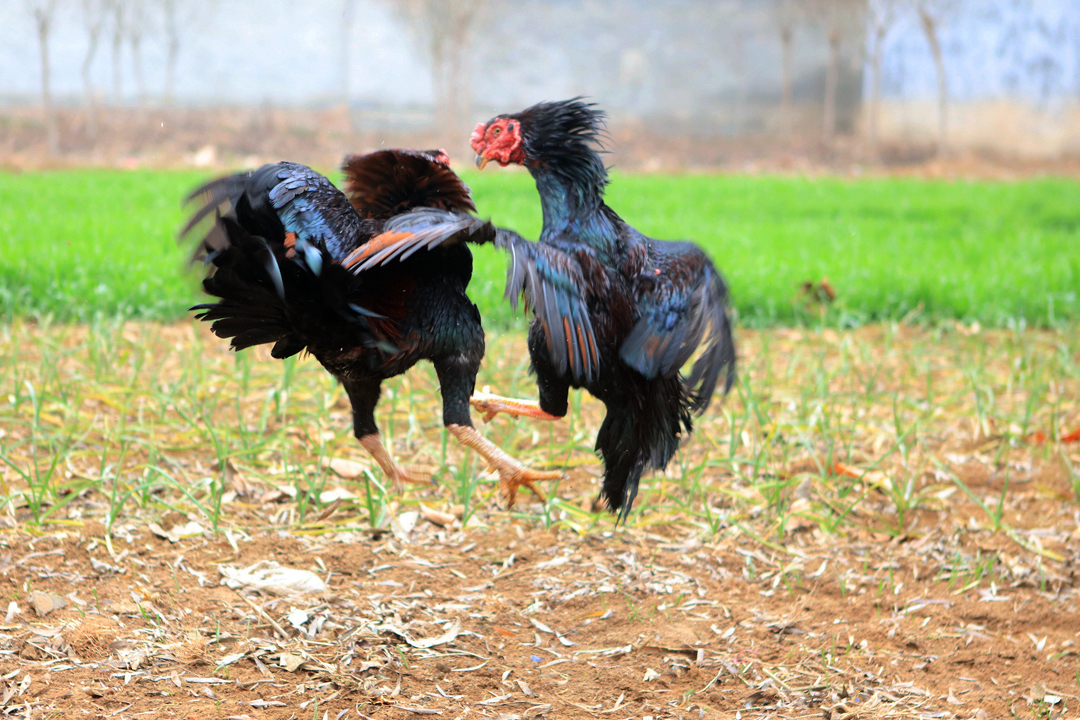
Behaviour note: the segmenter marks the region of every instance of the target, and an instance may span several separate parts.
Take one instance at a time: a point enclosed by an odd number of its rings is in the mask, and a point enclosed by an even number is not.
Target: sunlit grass
[[[1050,325],[1080,317],[1080,204],[1080,183],[1062,178],[1003,183],[901,179],[850,180],[706,175],[616,175],[608,193],[610,204],[641,231],[662,238],[692,238],[704,246],[727,277],[742,325],[753,326],[818,321],[817,308],[807,307],[800,284],[828,277],[839,296],[826,315],[830,325],[843,326],[881,319],[932,320],[955,318],[990,325]],[[204,172],[82,170],[0,175],[0,210],[0,315],[51,316],[60,320],[88,320],[99,314],[175,320],[200,298],[196,274],[186,270],[187,249],[176,246],[174,235],[184,216],[179,200],[208,175]],[[534,239],[540,228],[540,208],[531,178],[521,171],[464,171],[481,213]],[[502,297],[506,260],[495,250],[483,248],[476,251],[476,272],[470,291],[490,329],[520,328]]]

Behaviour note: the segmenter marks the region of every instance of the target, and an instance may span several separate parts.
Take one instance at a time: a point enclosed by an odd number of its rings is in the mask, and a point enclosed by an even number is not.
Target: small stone
[[[66,598],[60,596],[42,592],[34,591],[31,596],[31,604],[35,611],[40,616],[45,616],[57,609],[65,607],[67,603]]]

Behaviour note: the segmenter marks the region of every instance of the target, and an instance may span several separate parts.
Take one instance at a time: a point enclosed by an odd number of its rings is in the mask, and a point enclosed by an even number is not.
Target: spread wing
[[[682,383],[693,399],[692,410],[701,413],[707,408],[721,372],[726,371],[724,393],[729,390],[735,378],[735,352],[727,310],[727,291],[722,278],[702,251],[690,243],[656,242],[648,271],[638,284],[642,289],[638,298],[638,320],[619,350],[623,361],[649,378],[675,374],[700,348],[704,348]]]
[[[363,281],[339,265],[342,255],[373,234],[381,222],[360,219],[343,195],[321,175],[302,165],[283,163],[217,179],[195,190],[188,199],[202,201],[181,233],[186,236],[207,216],[215,220],[199,240],[192,258],[206,264],[205,290],[219,300],[192,308],[201,311],[198,318],[213,322],[214,333],[231,339],[234,350],[265,343],[274,343],[273,356],[283,358],[301,351],[314,337],[325,340],[333,333],[341,334],[341,344],[390,347],[371,331],[371,320],[382,318],[360,305]]]
[[[449,245],[464,241],[476,244],[484,244],[495,241],[499,234],[508,232],[495,227],[489,222],[461,212],[454,212],[432,208],[421,208],[411,212],[396,216],[385,223],[382,232],[357,249],[343,260],[343,265],[357,273],[394,261],[405,260],[419,250],[429,250],[442,245]]]
[[[569,370],[576,382],[589,382],[598,376],[600,365],[600,358],[585,296],[586,284],[577,260],[554,246],[526,241],[514,232],[501,246],[511,253],[505,296],[516,310],[518,297],[524,296],[527,304],[532,307],[544,331],[549,355],[560,374]]]
[[[596,377],[601,363],[585,297],[585,283],[580,267],[575,259],[556,247],[528,241],[516,233],[464,213],[425,208],[398,216],[387,222],[382,233],[358,249],[342,262],[356,274],[390,262],[406,259],[415,252],[462,241],[478,244],[492,243],[510,254],[505,296],[516,309],[519,296],[524,296],[527,304],[532,307],[544,330],[550,357],[560,372],[569,371],[577,381],[588,381]]]

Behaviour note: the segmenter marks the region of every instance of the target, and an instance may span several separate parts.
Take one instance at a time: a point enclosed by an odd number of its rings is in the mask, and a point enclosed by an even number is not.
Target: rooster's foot
[[[518,488],[523,486],[528,488],[539,497],[541,501],[546,501],[545,495],[534,483],[545,480],[557,480],[565,477],[560,471],[538,471],[526,467],[485,438],[474,427],[450,424],[446,427],[460,442],[475,450],[488,461],[489,465],[500,474],[499,485],[508,507],[513,506]]]
[[[561,419],[542,410],[537,401],[514,399],[488,393],[486,387],[481,391],[474,392],[470,400],[471,405],[483,414],[484,421],[488,422],[501,412],[517,417],[525,416],[537,419],[553,421]]]
[[[399,494],[403,492],[405,483],[420,484],[430,484],[431,476],[412,466],[401,466],[392,459],[377,433],[373,433],[360,438],[359,442],[372,456],[382,469],[386,477],[394,483]]]

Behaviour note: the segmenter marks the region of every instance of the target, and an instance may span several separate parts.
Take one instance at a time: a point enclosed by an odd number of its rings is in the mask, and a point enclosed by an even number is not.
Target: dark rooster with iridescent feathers
[[[529,349],[540,392],[538,405],[485,394],[474,396],[472,404],[489,418],[499,412],[556,420],[566,414],[569,387],[584,388],[607,405],[607,414],[597,436],[596,449],[606,463],[601,495],[623,520],[631,509],[643,471],[665,468],[677,450],[681,438],[692,430],[692,416],[706,410],[721,375],[725,394],[735,378],[735,353],[727,311],[727,292],[723,280],[703,251],[692,243],[653,240],[632,228],[604,203],[603,194],[610,178],[598,152],[604,117],[593,105],[577,100],[539,104],[517,114],[501,115],[477,126],[471,138],[480,169],[490,161],[526,166],[536,181],[543,209],[543,228],[538,246],[548,249],[541,270],[557,277],[553,284],[574,288],[584,302],[594,338],[577,338],[570,328],[558,328],[539,312],[529,332]],[[529,276],[539,265],[533,257],[514,257],[508,277]],[[685,377],[679,371],[697,352],[698,356]]]
[[[472,274],[472,256],[465,242],[491,242],[510,251],[534,245],[475,217],[468,189],[450,169],[444,153],[389,150],[345,159],[346,193],[342,193],[324,177],[304,165],[281,163],[212,181],[190,195],[203,201],[183,232],[188,233],[207,216],[214,219],[208,234],[200,240],[195,256],[210,268],[203,287],[219,300],[192,308],[237,350],[260,344],[273,344],[272,356],[283,359],[306,349],[342,383],[351,402],[355,435],[394,483],[427,481],[394,461],[381,442],[373,414],[383,380],[402,373],[424,358],[433,363],[441,386],[444,425],[460,442],[480,452],[499,473],[503,491],[511,502],[518,486],[560,477],[560,473],[529,470],[481,436],[472,426],[468,404],[486,345],[479,312],[465,293]]]

